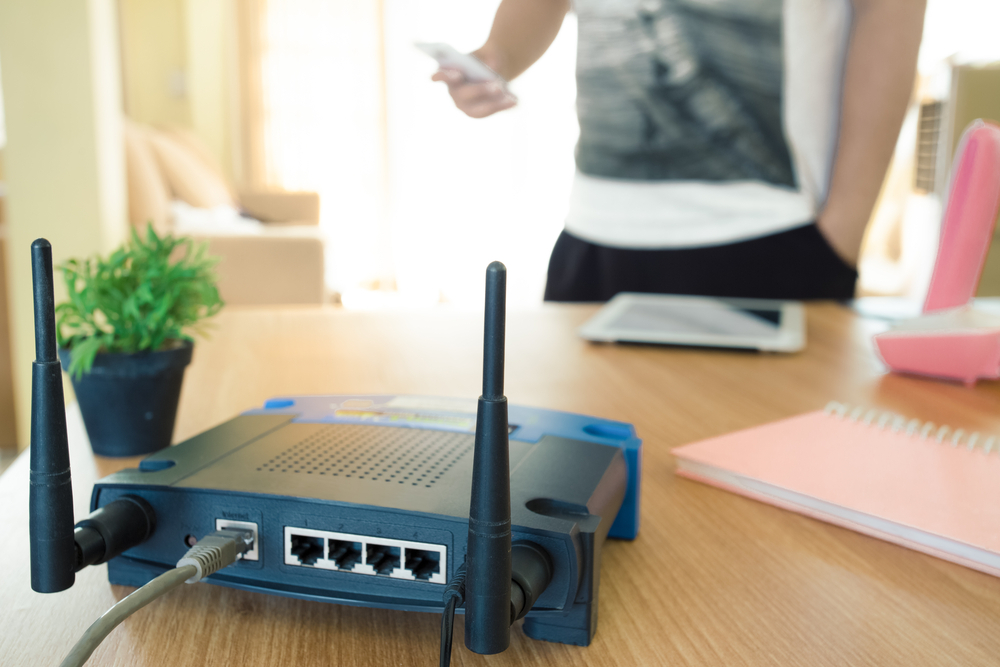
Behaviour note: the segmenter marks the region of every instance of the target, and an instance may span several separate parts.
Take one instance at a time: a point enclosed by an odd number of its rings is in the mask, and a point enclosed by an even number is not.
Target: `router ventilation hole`
[[[346,424],[333,424],[324,427],[260,465],[256,471],[282,473],[304,473],[407,484],[429,488],[448,473],[452,467],[473,450],[474,438],[471,434],[391,427],[380,427]]]

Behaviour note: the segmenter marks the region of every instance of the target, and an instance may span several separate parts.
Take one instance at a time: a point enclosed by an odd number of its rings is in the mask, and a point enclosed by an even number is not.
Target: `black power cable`
[[[445,589],[443,599],[445,606],[442,616],[441,628],[440,667],[449,667],[451,658],[455,610],[464,603],[466,572],[466,566],[464,562],[456,572],[455,576]]]

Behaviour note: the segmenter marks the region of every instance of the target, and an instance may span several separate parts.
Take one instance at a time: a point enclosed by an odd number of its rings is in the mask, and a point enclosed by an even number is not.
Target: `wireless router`
[[[606,537],[633,539],[638,531],[641,443],[630,424],[535,408],[509,406],[503,393],[505,267],[496,261],[487,270],[483,395],[476,402],[414,396],[283,396],[141,461],[138,469],[121,471],[95,484],[89,518],[73,526],[65,419],[52,304],[51,248],[41,239],[32,245],[35,290],[36,361],[33,367],[31,470],[31,546],[33,590],[52,593],[72,586],[75,570],[107,561],[110,582],[139,587],[171,569],[199,537],[223,529],[243,531],[250,545],[240,560],[207,578],[211,583],[252,591],[341,604],[415,611],[453,611],[463,592],[467,648],[478,653],[497,653],[508,648],[510,624],[522,616],[528,637],[587,646],[596,631],[601,551]]]

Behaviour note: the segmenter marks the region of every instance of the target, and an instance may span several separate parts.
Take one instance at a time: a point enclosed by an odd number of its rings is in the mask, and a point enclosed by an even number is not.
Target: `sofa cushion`
[[[157,130],[149,130],[148,138],[154,154],[173,195],[191,206],[202,208],[210,208],[221,205],[236,206],[225,180],[194,151],[183,142],[166,132]]]
[[[166,231],[170,216],[170,193],[148,140],[147,131],[142,127],[127,119],[124,122],[124,136],[129,220],[132,225],[143,229],[150,221],[158,233]]]
[[[164,133],[186,149],[201,161],[204,166],[208,167],[217,178],[225,186],[231,197],[237,199],[235,191],[217,159],[209,150],[204,142],[194,130],[180,125],[157,126],[157,131]]]
[[[239,201],[242,208],[250,215],[264,222],[300,225],[319,225],[319,194],[312,192],[294,192],[271,189],[244,189],[239,192]]]

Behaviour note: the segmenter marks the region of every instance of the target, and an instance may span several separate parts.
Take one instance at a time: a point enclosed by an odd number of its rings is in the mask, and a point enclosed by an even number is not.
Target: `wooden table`
[[[830,399],[882,407],[912,416],[1000,433],[1000,382],[981,382],[976,388],[884,374],[870,347],[870,335],[885,325],[860,319],[839,305],[821,304],[808,307],[809,344],[805,353],[789,356],[688,349],[591,345],[578,340],[573,331],[595,310],[588,306],[558,306],[509,314],[506,391],[510,401],[633,422],[645,443],[641,531],[635,542],[610,542],[605,546],[597,637],[588,649],[533,641],[514,629],[510,651],[492,658],[473,655],[461,645],[462,620],[457,620],[454,664],[527,665],[696,665],[995,664],[1000,658],[1000,579],[674,476],[672,446],[822,407]],[[176,438],[184,439],[272,396],[291,393],[405,393],[476,397],[481,387],[482,315],[448,310],[406,314],[364,314],[331,309],[229,310],[220,317],[211,340],[198,343],[181,402]],[[206,585],[186,586],[148,607],[116,630],[90,660],[92,665],[436,665],[440,616],[355,608],[274,597]],[[71,591],[47,596],[30,592],[27,544],[27,456],[21,457],[0,481],[0,662],[5,665],[54,665],[93,620],[132,589],[108,585],[103,566],[82,571]],[[95,459],[84,449],[78,425],[74,434],[74,483],[78,518],[84,514],[91,482],[125,463]]]

